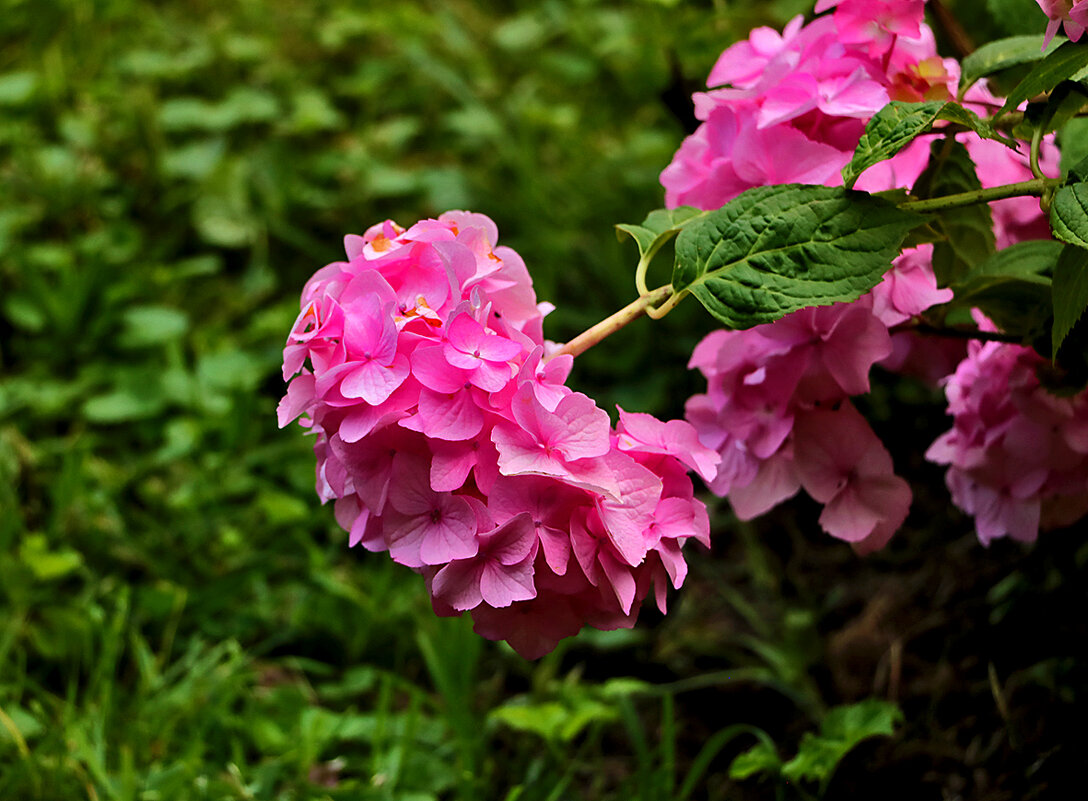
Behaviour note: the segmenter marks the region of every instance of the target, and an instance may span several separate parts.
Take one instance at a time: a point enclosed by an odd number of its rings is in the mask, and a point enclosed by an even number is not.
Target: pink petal
[[[624,614],[629,614],[635,597],[636,583],[629,567],[617,559],[607,551],[601,551],[598,555],[599,562]]]
[[[429,516],[425,518],[428,524],[424,533],[420,549],[420,559],[423,564],[434,565],[443,564],[452,560],[467,558],[475,555],[479,548],[475,537],[476,527],[476,516],[470,505],[464,499],[454,496],[443,496],[435,506],[438,513],[438,520],[433,521]]]
[[[411,355],[411,365],[412,375],[425,387],[435,392],[444,393],[453,393],[464,387],[468,378],[468,372],[450,365],[446,359],[441,345],[418,347]]]
[[[750,520],[768,511],[779,503],[795,495],[801,487],[791,458],[783,455],[776,455],[760,464],[757,474],[750,484],[732,488],[727,496],[735,513],[740,520]]]
[[[521,512],[503,523],[493,530],[480,535],[482,549],[486,551],[488,558],[504,565],[513,565],[524,561],[533,552],[536,545],[536,529],[531,513]]]
[[[533,582],[533,570],[532,559],[527,558],[521,562],[511,565],[505,565],[489,560],[483,567],[480,580],[480,591],[484,601],[493,608],[505,608],[518,601],[526,601],[535,597],[537,592]]]
[[[340,391],[346,398],[360,398],[374,406],[381,404],[403,383],[410,371],[408,358],[401,354],[396,354],[392,363],[385,366],[374,360],[363,362],[345,376],[340,385]]]
[[[430,469],[430,487],[437,492],[458,490],[463,486],[477,460],[479,444],[472,439],[463,441],[451,442],[435,440],[430,443],[433,457]]]
[[[441,394],[425,389],[421,391],[417,415],[420,425],[420,430],[429,437],[451,441],[467,440],[478,435],[483,428],[485,420],[484,413],[475,402],[471,393],[463,390],[452,394]]]
[[[286,393],[277,406],[277,418],[279,427],[283,428],[302,414],[310,405],[316,401],[314,376],[308,373],[304,373],[294,378],[288,386]]]
[[[434,596],[459,611],[472,610],[483,601],[480,585],[486,563],[476,559],[465,559],[450,562],[436,573],[432,582],[431,589]]]

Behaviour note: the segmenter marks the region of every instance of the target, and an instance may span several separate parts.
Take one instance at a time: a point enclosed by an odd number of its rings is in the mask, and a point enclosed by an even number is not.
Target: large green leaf
[[[1030,129],[1024,131],[1023,138],[1030,139],[1034,133],[1029,126],[1035,125],[1045,133],[1058,130],[1063,130],[1068,123],[1082,113],[1088,103],[1088,88],[1076,82],[1067,81],[1058,85],[1050,95],[1040,111],[1036,114],[1031,113],[1037,104],[1029,104],[1024,127]]]
[[[1056,358],[1059,349],[1070,332],[1088,307],[1088,251],[1068,244],[1063,249],[1055,267],[1052,287],[1053,309],[1054,318],[1052,330],[1052,357]]]
[[[967,277],[953,286],[955,294],[954,304],[962,307],[978,308],[1004,331],[1030,341],[1043,332],[1042,325],[1051,315],[1051,278],[1064,245],[1052,240],[1033,240],[1015,244],[996,253],[978,267]]]
[[[1051,315],[1051,276],[1064,245],[1052,240],[1030,240],[1002,249],[978,266],[965,278],[953,285],[955,296],[952,304],[964,308],[978,308],[1003,331],[1018,337],[1028,344],[1045,334],[1045,325]]]
[[[864,170],[895,155],[908,145],[918,136],[930,130],[945,104],[939,100],[919,103],[892,102],[880,109],[868,123],[851,160],[842,170],[844,185],[850,189]]]
[[[787,184],[750,189],[720,209],[693,220],[679,234],[672,282],[674,290],[690,292],[719,320],[733,328],[745,328],[774,320],[801,308],[854,300],[875,285],[889,266],[907,232],[924,222],[925,218],[863,193],[837,188]]]
[[[997,131],[973,112],[955,103],[939,101],[912,103],[893,101],[885,106],[868,122],[851,161],[842,171],[844,183],[848,188],[852,187],[862,172],[872,166],[897,154],[917,137],[932,131],[934,123],[941,120],[957,123],[985,138],[1000,141],[1013,149],[1017,147],[1016,141],[1008,136]]]
[[[1050,213],[1050,222],[1055,238],[1088,250],[1088,182],[1078,182],[1061,188],[1056,194],[1052,203]]]
[[[1044,56],[1042,35],[1027,35],[1005,38],[990,42],[980,47],[965,57],[962,63],[959,93],[961,97],[966,90],[981,78],[1015,66],[1041,60]]]
[[[934,244],[933,265],[939,285],[946,286],[965,276],[982,263],[994,252],[995,244],[991,211],[987,204],[976,205],[942,210],[931,225],[945,238]],[[936,197],[980,189],[981,185],[975,171],[975,165],[963,144],[952,140],[935,142],[932,146],[930,163],[915,184],[914,191],[921,197]]]
[[[957,290],[970,282],[1006,278],[1020,278],[1025,279],[1042,278],[1052,273],[1058,257],[1063,247],[1062,243],[1051,240],[1030,240],[1014,244],[997,252],[974,269],[964,282],[953,286]]]
[[[1008,278],[972,285],[956,298],[963,305],[980,310],[1004,332],[1017,338],[1025,344],[1030,344],[1045,333],[1051,312],[1051,287],[1049,279],[1032,280]]]
[[[1063,81],[1076,78],[1079,72],[1088,67],[1088,44],[1078,44],[1071,42],[1066,42],[1037,63],[1028,74],[1009,94],[1004,105],[997,115],[1004,114],[1016,109],[1022,102],[1038,95],[1049,92]]]

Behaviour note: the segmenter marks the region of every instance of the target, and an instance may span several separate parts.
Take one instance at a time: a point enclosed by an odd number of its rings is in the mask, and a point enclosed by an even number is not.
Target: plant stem
[[[650,307],[668,298],[672,293],[671,285],[665,285],[643,295],[623,308],[588,329],[569,341],[549,357],[549,359],[562,354],[579,355],[647,312]]]
[[[1045,179],[1045,176],[1040,169],[1039,162],[1040,151],[1043,132],[1042,126],[1034,128],[1030,150],[1030,168],[1034,176],[1039,179]]]
[[[938,0],[930,0],[929,6],[939,26],[948,37],[951,44],[961,59],[965,57],[975,50],[975,45],[971,38],[953,14]]]
[[[923,334],[958,339],[971,339],[990,342],[998,342],[1014,344],[1023,344],[1023,338],[1018,336],[1001,332],[991,332],[968,327],[943,327],[924,322],[914,322],[894,326],[889,330],[893,333],[910,330]]]
[[[1054,179],[1038,178],[1027,181],[932,198],[909,200],[898,204],[901,209],[919,212],[926,212],[957,208],[1019,196],[1041,196],[1049,185],[1057,185],[1058,181]]]

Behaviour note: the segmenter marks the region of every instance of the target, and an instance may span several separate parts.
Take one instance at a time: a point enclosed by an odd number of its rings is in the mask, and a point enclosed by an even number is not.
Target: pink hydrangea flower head
[[[833,7],[836,26],[844,43],[882,44],[894,36],[919,37],[924,10],[924,0],[818,0],[814,11],[821,13]]]
[[[710,91],[694,95],[695,115],[703,123],[683,144],[660,178],[666,190],[666,204],[717,208],[746,189],[765,184],[794,182],[835,185],[841,182],[840,171],[849,161],[867,120],[890,100],[952,99],[959,75],[955,61],[938,58],[933,34],[922,21],[923,0],[842,0],[818,5],[823,10],[836,6],[835,15],[819,17],[805,26],[801,17],[794,18],[780,34],[768,28],[755,29],[747,40],[732,45],[721,56],[708,76]],[[925,165],[926,145],[918,142],[872,172],[863,188],[872,191],[910,185]]]
[[[481,635],[506,640],[524,656],[538,657],[585,625],[609,628],[634,625],[640,602],[652,592],[663,610],[667,589],[681,586],[687,571],[682,549],[689,538],[709,544],[709,520],[704,506],[695,499],[688,468],[711,476],[719,456],[702,445],[689,424],[624,413],[624,427],[613,431],[607,414],[590,398],[565,386],[573,361],[543,339],[543,319],[552,306],[537,301],[527,269],[517,253],[497,244],[498,230],[489,218],[467,212],[450,212],[405,228],[387,220],[345,240],[346,260],[323,267],[306,283],[284,353],[283,374],[290,384],[276,411],[281,427],[296,419],[314,435],[317,492],[322,501],[335,501],[335,518],[348,533],[349,545],[381,553],[423,575],[439,615],[471,614]]]
[[[1070,525],[1088,512],[1088,459],[1080,446],[1088,391],[1071,398],[1052,396],[1040,385],[1035,371],[1043,359],[1032,350],[1021,346],[993,342],[982,345],[971,343],[967,356],[944,386],[954,426],[931,445],[926,455],[929,460],[950,466],[945,478],[955,504],[974,518],[979,539],[985,544],[1005,535],[1027,543],[1035,540],[1041,527]]]

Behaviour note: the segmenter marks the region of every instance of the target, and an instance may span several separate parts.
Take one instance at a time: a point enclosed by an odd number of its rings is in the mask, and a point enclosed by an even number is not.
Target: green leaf
[[[932,131],[936,120],[944,120],[960,124],[986,138],[1000,141],[1013,149],[1017,147],[1016,141],[1010,137],[997,131],[973,112],[954,103],[938,101],[911,103],[893,101],[885,106],[868,122],[851,161],[842,171],[845,186],[850,189],[864,170],[897,154],[918,136]]]
[[[1068,175],[1070,181],[1088,181],[1088,118],[1081,117],[1070,120],[1058,134],[1058,142],[1061,153],[1060,167],[1063,175]]]
[[[183,311],[165,306],[146,305],[127,309],[123,316],[124,328],[118,342],[125,347],[143,347],[161,344],[178,339],[188,330],[189,324],[188,316]]]
[[[2,709],[15,729],[15,734],[8,730],[7,726],[0,723],[0,744],[6,744],[15,742],[16,735],[24,741],[31,740],[46,731],[45,727],[34,715],[20,707],[5,703]]]
[[[825,782],[832,774],[843,757],[864,740],[876,736],[889,736],[893,734],[895,724],[902,721],[902,713],[894,703],[876,699],[868,699],[858,703],[834,708],[828,713],[821,726],[820,736],[807,733],[802,737],[797,756],[781,767],[782,776],[791,781],[807,780]]]
[[[531,704],[508,703],[491,711],[489,718],[517,731],[533,733],[550,742],[562,743],[571,741],[584,729],[593,723],[618,719],[618,713],[614,708],[587,697],[582,697],[573,702],[568,698],[564,704],[558,701],[549,701]]]
[[[1015,244],[996,253],[963,280],[953,286],[955,297],[953,302],[957,307],[978,308],[1005,332],[1022,338],[1026,342],[1031,341],[1044,332],[1040,325],[1051,317],[1051,282],[1049,276],[1053,271],[1063,247],[1061,243],[1050,240],[1034,240]]]
[[[130,390],[120,390],[90,398],[83,404],[82,411],[84,417],[91,422],[111,424],[151,418],[157,415],[165,406],[164,399],[158,396],[141,394]]]
[[[934,244],[933,264],[939,286],[946,286],[965,276],[988,258],[995,250],[992,215],[988,204],[978,204],[971,206],[942,210],[931,224],[945,239]],[[957,141],[947,140],[932,143],[930,163],[915,183],[914,192],[922,198],[935,197],[980,189],[981,185],[975,171],[975,165],[963,144]]]
[[[26,293],[11,293],[4,298],[0,305],[6,318],[15,326],[32,333],[37,333],[43,330],[47,324],[47,317],[38,302]]]
[[[226,248],[241,248],[249,245],[256,235],[256,223],[250,211],[234,198],[226,198],[219,195],[210,194],[199,196],[192,208],[193,223],[202,240],[209,244]]]
[[[293,110],[290,121],[292,131],[302,133],[309,133],[317,131],[341,129],[344,124],[344,118],[327,95],[314,88],[307,88],[299,91],[292,98]]]
[[[33,98],[39,83],[37,74],[29,70],[0,74],[0,107],[9,106],[18,106],[26,104]]]
[[[233,88],[230,93],[218,106],[216,110],[218,121],[223,128],[232,128],[240,125],[275,121],[280,115],[280,106],[275,96],[267,91],[245,86]]]
[[[683,206],[673,209],[658,209],[650,212],[641,224],[616,224],[617,236],[622,239],[621,232],[629,234],[634,239],[639,248],[640,258],[649,259],[668,241],[678,234],[685,224],[706,212],[690,206]]]
[[[903,714],[896,703],[870,698],[854,704],[839,706],[830,710],[821,725],[821,735],[850,743],[852,747],[863,740],[875,736],[892,736],[895,725],[903,721]]]
[[[1062,243],[1051,240],[1030,240],[1014,244],[995,253],[971,272],[963,285],[975,280],[999,278],[1042,278],[1052,273],[1054,266],[1063,247]],[[958,290],[959,284],[953,287]]]
[[[1073,82],[1062,82],[1051,94],[1034,124],[1045,133],[1062,129],[1073,119],[1083,111],[1088,100],[1088,88]],[[1030,139],[1035,131],[1026,132],[1025,139]],[[1029,119],[1031,109],[1029,104]]]
[[[852,747],[844,742],[827,738],[806,732],[802,737],[797,755],[782,766],[781,771],[783,777],[792,782],[805,781],[822,782],[830,778],[838,764]]]
[[[719,209],[688,223],[677,239],[672,283],[674,290],[691,292],[715,318],[733,328],[745,328],[777,319],[801,308],[854,300],[879,282],[908,232],[926,219],[867,194],[839,188],[786,184],[750,189]]]
[[[1055,267],[1052,288],[1052,299],[1054,319],[1052,330],[1052,358],[1056,358],[1059,349],[1069,333],[1088,307],[1088,251],[1068,244],[1063,249]]]
[[[161,158],[161,167],[164,177],[201,180],[212,173],[221,161],[226,149],[226,141],[220,137],[201,139],[163,152]]]
[[[909,103],[894,101],[881,108],[867,124],[850,163],[843,168],[842,173],[845,186],[851,189],[863,170],[895,155],[921,134],[929,131],[944,105],[940,100],[920,103]]]
[[[776,774],[781,770],[782,762],[775,748],[770,744],[763,742],[759,742],[749,750],[738,755],[731,764],[729,770],[729,777],[733,779],[742,780],[758,773]]]
[[[1050,92],[1061,82],[1072,78],[1080,71],[1088,66],[1088,45],[1081,45],[1071,42],[1066,42],[1035,65],[1025,78],[1010,92],[1004,105],[995,116],[1000,116],[1016,109],[1022,102],[1038,95]]]
[[[995,30],[1002,31],[1006,37],[1022,33],[1025,28],[1025,21],[1039,20],[1039,7],[1035,0],[985,0],[984,4],[973,3],[972,6],[979,5],[985,6],[985,10],[980,9],[976,11],[972,21],[976,23],[981,22],[981,18],[986,18],[987,26],[993,26]],[[957,12],[967,9],[957,8]],[[1040,36],[1039,41],[1041,46],[1042,37]]]
[[[962,97],[965,91],[981,78],[1012,67],[1041,60],[1044,56],[1042,35],[1029,35],[1005,38],[990,42],[980,47],[965,57],[962,63],[959,96]],[[1056,46],[1052,42],[1051,51]]]
[[[198,359],[196,372],[205,387],[229,390],[233,389],[252,390],[275,369],[275,363],[264,363],[253,354],[245,351],[231,349],[203,355]]]
[[[998,141],[1014,150],[1018,150],[1019,144],[1015,138],[995,128],[987,121],[981,118],[974,112],[962,106],[948,101],[940,111],[939,118],[946,121],[962,125],[983,138]]]
[[[1079,183],[1088,181],[1088,155],[1086,157],[1073,164],[1069,167],[1067,172],[1070,183]]]
[[[83,563],[82,554],[70,548],[51,549],[44,534],[31,534],[24,539],[19,548],[19,557],[39,581],[50,581],[60,579],[78,569]]]
[[[1088,182],[1078,182],[1061,188],[1056,194],[1052,203],[1050,213],[1050,223],[1055,238],[1088,250]]]
[[[193,97],[175,97],[163,101],[158,107],[158,120],[163,129],[169,131],[176,131],[199,130],[209,128],[215,129],[221,127],[218,123],[213,106],[201,98]]]

